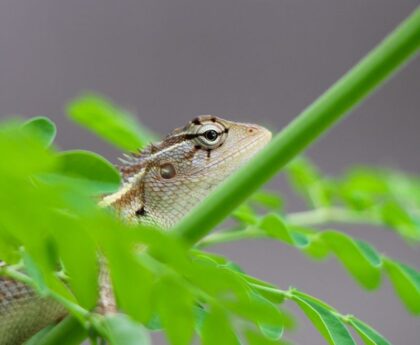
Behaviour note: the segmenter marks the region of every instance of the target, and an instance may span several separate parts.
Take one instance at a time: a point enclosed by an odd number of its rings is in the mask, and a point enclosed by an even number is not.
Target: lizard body
[[[232,122],[209,115],[202,115],[189,122],[185,127],[176,129],[160,142],[150,145],[140,153],[127,156],[120,168],[124,183],[119,192],[103,197],[98,205],[113,208],[119,216],[131,222],[138,222],[154,225],[167,231],[194,206],[200,202],[210,191],[269,142],[272,134],[264,128],[256,125]],[[42,298],[24,284],[0,277],[0,345],[16,345],[20,344],[46,325],[53,323],[66,315],[66,311],[61,305],[49,298]],[[109,293],[110,287],[101,285],[101,296]]]

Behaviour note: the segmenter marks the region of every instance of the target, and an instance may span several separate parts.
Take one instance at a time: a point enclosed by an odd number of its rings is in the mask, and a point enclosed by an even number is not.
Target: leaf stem
[[[337,207],[325,207],[323,208],[319,208],[312,210],[293,213],[288,214],[286,217],[287,222],[299,226],[303,226],[318,225],[337,222],[339,223],[360,224],[365,224],[379,226],[385,225],[378,219],[377,215],[370,212],[359,212]]]
[[[291,225],[304,227],[309,226],[320,225],[334,223],[357,224],[364,224],[376,226],[384,226],[384,224],[374,215],[364,212],[357,212],[338,207],[331,207],[329,208],[320,208],[312,210],[293,213],[291,213],[285,216],[286,223]],[[250,226],[242,230],[219,232],[210,234],[200,241],[197,245],[199,247],[207,247],[213,245],[237,241],[246,239],[271,238],[270,234],[259,229],[256,227]]]
[[[175,226],[174,234],[183,238],[190,246],[202,238],[225,219],[231,212],[260,187],[270,179],[293,158],[364,99],[384,81],[399,69],[409,58],[414,56],[420,46],[420,8],[418,8],[382,42],[359,63],[322,95],[283,130],[273,138],[272,142],[246,165],[222,184]]]

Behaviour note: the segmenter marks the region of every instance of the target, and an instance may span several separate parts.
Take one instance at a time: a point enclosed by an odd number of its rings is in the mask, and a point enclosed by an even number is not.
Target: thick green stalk
[[[400,68],[409,58],[414,56],[420,47],[420,7],[358,64],[346,74],[283,130],[275,136],[271,143],[255,157],[242,169],[229,178],[175,226],[174,233],[183,238],[190,244],[194,244],[219,224],[240,204],[248,197],[277,173],[284,166],[324,132],[364,99],[376,88]]]

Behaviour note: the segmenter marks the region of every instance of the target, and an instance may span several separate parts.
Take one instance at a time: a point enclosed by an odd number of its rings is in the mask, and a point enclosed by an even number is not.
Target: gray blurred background
[[[63,149],[82,148],[95,151],[114,161],[119,153],[65,119],[63,108],[67,101],[86,90],[96,90],[136,113],[142,122],[154,130],[164,134],[199,114],[210,113],[236,120],[256,122],[278,131],[363,56],[416,7],[418,1],[400,0],[305,1],[293,0],[160,0],[115,1],[83,0],[64,1],[49,0],[0,0],[0,116],[15,114],[24,116],[47,115],[58,124],[58,143]],[[420,60],[417,59],[311,148],[307,154],[328,174],[337,174],[353,164],[371,164],[399,168],[415,173],[419,173],[420,119]],[[333,258],[325,263],[311,262],[298,251],[281,244],[264,241],[251,241],[220,246],[215,249],[237,261],[250,273],[277,284],[285,289],[291,284],[328,302],[344,313],[354,314],[372,325],[396,344],[420,344],[420,320],[409,316],[395,296],[386,278],[380,291],[370,293],[360,289]],[[420,268],[420,251],[407,245],[393,233],[365,227],[347,227],[347,231],[354,236],[368,240],[382,252]],[[301,325],[289,338],[300,344],[316,345],[325,343],[300,312],[296,311]],[[286,193],[285,181],[280,177],[271,184],[280,193]],[[298,211],[302,206],[291,197],[288,201],[290,210]],[[155,343],[165,343],[161,338]]]

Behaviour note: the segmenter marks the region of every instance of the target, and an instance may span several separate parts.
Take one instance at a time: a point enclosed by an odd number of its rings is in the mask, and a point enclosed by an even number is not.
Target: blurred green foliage
[[[187,345],[198,337],[203,344],[286,344],[287,333],[294,321],[281,305],[286,299],[295,302],[329,344],[356,344],[349,329],[354,329],[366,344],[390,344],[385,338],[369,326],[353,316],[342,314],[324,302],[293,288],[283,290],[246,274],[242,269],[228,259],[199,249],[217,243],[248,238],[270,238],[299,249],[313,259],[322,259],[333,254],[361,286],[371,290],[379,286],[382,275],[387,275],[407,309],[414,314],[420,314],[420,275],[415,269],[384,256],[369,244],[336,230],[331,230],[331,225],[350,224],[369,224],[394,230],[408,242],[416,243],[420,237],[418,178],[401,173],[367,168],[355,169],[339,178],[324,177],[309,161],[302,158],[289,165],[287,173],[295,188],[307,200],[308,210],[288,215],[284,210],[284,201],[276,193],[259,191],[231,215],[236,224],[233,228],[211,234],[192,248],[170,234],[145,226],[124,224],[110,212],[97,206],[98,195],[114,192],[120,187],[120,177],[116,169],[102,157],[87,151],[58,151],[52,144],[55,134],[55,126],[50,120],[40,117],[24,122],[4,122],[0,128],[0,153],[2,157],[0,168],[0,257],[8,264],[0,268],[0,273],[31,285],[40,295],[56,298],[85,327],[93,330],[112,344],[150,344],[149,331],[164,332],[172,345]],[[115,106],[98,96],[86,96],[72,102],[68,109],[72,118],[118,147],[130,150],[148,141],[138,129],[143,127]],[[98,297],[98,255],[103,256],[108,266],[120,314],[103,316],[94,312]],[[31,344],[43,344],[39,336],[31,339]]]

